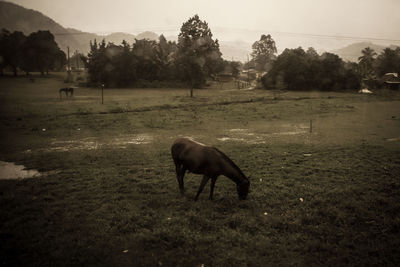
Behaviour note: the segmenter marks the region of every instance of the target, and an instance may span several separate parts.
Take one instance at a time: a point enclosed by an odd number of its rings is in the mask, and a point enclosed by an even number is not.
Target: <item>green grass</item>
[[[63,86],[61,75],[54,74],[49,78],[37,78],[34,83],[22,78],[0,80],[0,160],[16,162],[49,174],[39,178],[19,180],[0,180],[0,264],[7,266],[201,266],[289,266],[399,265],[400,261],[400,152],[399,148],[400,128],[399,93],[387,91],[368,96],[351,93],[240,91],[225,87],[195,90],[195,98],[191,99],[186,89],[109,89],[105,91],[105,104],[101,106],[99,89],[79,88],[72,99],[59,101],[57,89]],[[215,145],[231,157],[252,181],[248,200],[238,201],[235,184],[221,176],[216,183],[213,202],[208,200],[208,186],[195,203],[193,199],[202,178],[188,173],[185,178],[186,196],[180,196],[170,153],[171,142],[178,136],[191,136],[204,143]],[[308,126],[311,119],[314,125],[310,135]]]

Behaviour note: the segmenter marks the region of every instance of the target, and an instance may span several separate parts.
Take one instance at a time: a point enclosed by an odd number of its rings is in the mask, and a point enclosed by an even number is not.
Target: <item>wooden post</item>
[[[102,100],[102,104],[104,104],[104,84],[102,84],[101,87],[101,92]]]
[[[310,126],[309,131],[310,129],[310,135],[312,132],[312,118],[310,118]],[[310,103],[310,112],[311,112],[310,116],[312,117],[312,103]]]

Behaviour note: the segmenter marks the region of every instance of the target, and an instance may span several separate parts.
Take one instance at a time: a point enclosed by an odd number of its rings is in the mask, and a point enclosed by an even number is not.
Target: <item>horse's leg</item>
[[[213,199],[213,195],[215,183],[217,179],[217,177],[213,178],[211,178],[210,189],[210,194],[209,199],[211,200]]]
[[[204,175],[199,188],[196,196],[195,198],[196,202],[198,198],[204,187],[210,178],[208,176]]]
[[[185,194],[184,193],[184,184],[183,179],[186,171],[183,165],[177,164],[176,165],[176,172],[178,183],[179,183],[179,187],[181,195]]]

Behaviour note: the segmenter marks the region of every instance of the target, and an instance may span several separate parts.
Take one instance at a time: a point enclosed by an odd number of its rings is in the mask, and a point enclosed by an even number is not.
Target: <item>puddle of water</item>
[[[44,151],[60,151],[83,150],[93,150],[106,147],[121,148],[126,148],[130,145],[135,145],[148,144],[152,142],[152,137],[148,135],[144,134],[140,134],[138,135],[132,135],[119,137],[107,140],[100,140],[93,137],[91,138],[87,138],[79,140],[72,140],[62,141],[60,140],[51,142],[51,147]],[[32,151],[26,151],[28,153]]]
[[[61,151],[80,150],[88,150],[97,149],[98,145],[98,143],[93,141],[89,141],[78,140],[74,141],[56,141],[52,142],[52,147],[46,150],[49,151]]]
[[[302,135],[307,133],[308,126],[301,124],[286,124],[281,126],[285,130],[278,132],[270,132],[268,131],[263,133],[259,133],[251,132],[250,129],[243,128],[239,128],[231,129],[225,131],[225,136],[221,137],[216,139],[223,142],[229,141],[240,142],[244,142],[250,144],[264,144],[272,138],[278,138],[281,136]],[[266,129],[262,130],[265,131]]]
[[[26,170],[24,165],[17,165],[13,163],[8,162],[0,161],[0,179],[19,179],[32,178],[41,176],[41,174],[36,170]]]
[[[117,145],[121,145],[132,144],[136,145],[145,144],[149,144],[152,140],[152,139],[149,135],[143,134],[139,134],[139,135],[123,137],[121,138],[117,138],[111,142],[112,144]]]
[[[228,141],[238,141],[245,142],[246,140],[242,138],[226,137],[221,137],[223,138],[218,138],[216,139],[223,142]]]
[[[230,129],[229,132],[239,132],[240,133],[247,132],[250,130],[248,129],[239,128],[237,129]]]
[[[308,133],[305,131],[302,130],[298,131],[294,131],[280,132],[269,134],[272,135],[294,135]]]

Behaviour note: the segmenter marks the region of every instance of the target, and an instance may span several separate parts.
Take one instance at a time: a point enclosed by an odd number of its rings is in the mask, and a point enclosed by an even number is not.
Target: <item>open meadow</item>
[[[104,89],[104,104],[101,104],[101,89],[77,87],[72,98],[59,100],[58,88],[65,87],[63,75],[55,73],[43,78],[38,77],[32,82],[24,77],[0,79],[0,160],[20,164],[40,172],[41,176],[25,179],[0,179],[0,266],[194,266],[329,266],[400,265],[400,91],[384,91],[374,94],[270,91],[262,90],[237,90],[233,84],[195,90],[193,98],[189,98],[189,89]],[[185,197],[180,196],[170,149],[172,142],[181,135],[191,137],[200,142],[217,147],[228,155],[250,179],[251,185],[247,200],[238,200],[235,184],[223,175],[216,182],[213,201],[208,200],[209,186],[205,188],[198,201],[193,200],[201,180],[199,175],[185,174]]]

